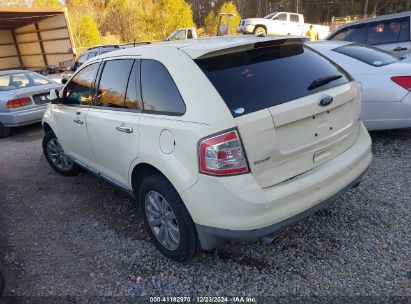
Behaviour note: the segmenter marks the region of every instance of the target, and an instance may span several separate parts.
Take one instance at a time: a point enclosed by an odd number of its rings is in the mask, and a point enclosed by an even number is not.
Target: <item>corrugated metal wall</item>
[[[8,53],[17,57],[0,58],[0,65],[0,70],[4,69],[17,68],[21,67],[33,70],[40,70],[50,65],[61,66],[61,63],[73,60],[73,52],[72,39],[70,39],[70,32],[66,23],[66,18],[65,14],[60,14],[28,25],[14,29],[15,38],[17,42],[18,51],[15,45],[1,45],[3,43],[13,43],[13,38],[12,31],[0,31],[0,53],[0,57],[5,57]],[[18,53],[20,51],[21,66],[19,60]]]
[[[15,68],[20,66],[19,60],[16,47],[14,44],[14,42],[11,30],[0,30],[0,56],[6,58],[0,58],[0,69],[10,69]]]

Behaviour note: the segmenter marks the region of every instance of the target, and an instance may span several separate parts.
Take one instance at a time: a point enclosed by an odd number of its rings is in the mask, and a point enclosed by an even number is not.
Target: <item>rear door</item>
[[[197,60],[199,65],[216,88],[232,113],[238,126],[252,173],[261,187],[268,187],[313,169],[338,155],[350,147],[356,139],[358,130],[359,110],[359,97],[357,86],[343,70],[307,47],[300,44],[292,44],[274,47],[254,48],[253,50]]]
[[[285,35],[289,32],[288,25],[288,14],[286,13],[280,13],[273,18],[271,23],[268,27],[267,29],[268,33],[266,34],[271,34],[276,35],[274,34],[281,35]]]
[[[398,55],[402,56],[410,53],[411,46],[410,37],[410,17],[405,18],[393,19],[370,23],[368,27],[366,41],[367,44],[375,46],[385,50],[392,51]]]
[[[91,103],[95,94],[94,82],[99,66],[99,62],[90,64],[80,69],[67,84],[63,92],[63,103],[56,105],[53,111],[58,127],[58,134],[59,140],[66,154],[70,156],[84,165],[94,167],[95,161],[89,142],[87,132],[86,117]]]
[[[99,173],[113,182],[124,188],[128,188],[128,173],[129,167],[133,160],[138,156],[139,142],[139,122],[142,108],[140,84],[140,60],[128,59],[114,59],[105,61],[102,70],[98,86],[98,94],[94,103],[87,116],[87,121],[89,140],[95,155]]]

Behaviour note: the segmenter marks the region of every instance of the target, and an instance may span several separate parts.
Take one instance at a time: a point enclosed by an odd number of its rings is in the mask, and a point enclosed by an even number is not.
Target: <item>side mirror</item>
[[[62,102],[62,98],[60,98],[60,92],[56,89],[54,89],[50,91],[50,103],[53,104],[58,104]]]
[[[63,84],[66,84],[68,82],[68,78],[67,77],[63,77],[61,80],[62,85]]]

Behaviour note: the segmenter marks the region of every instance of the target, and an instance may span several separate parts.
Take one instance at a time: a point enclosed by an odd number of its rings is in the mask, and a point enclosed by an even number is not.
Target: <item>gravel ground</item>
[[[0,142],[0,270],[6,277],[6,295],[24,295],[28,296],[51,295],[92,296],[133,295],[165,296],[170,295],[203,295],[342,296],[411,296],[411,129],[372,133],[374,159],[360,186],[344,195],[328,208],[282,231],[276,241],[270,246],[260,243],[228,243],[211,252],[203,252],[190,262],[181,264],[168,260],[158,253],[146,234],[135,204],[126,195],[88,173],[84,173],[77,177],[63,177],[56,174],[45,161],[41,148],[42,129],[39,125],[15,129],[12,136]]]

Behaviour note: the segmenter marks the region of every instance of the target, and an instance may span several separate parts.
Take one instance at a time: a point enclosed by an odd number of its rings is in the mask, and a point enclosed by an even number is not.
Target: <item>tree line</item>
[[[71,25],[76,45],[83,47],[99,44],[116,44],[124,42],[163,40],[176,29],[186,27],[196,27],[200,35],[216,35],[219,13],[231,13],[235,14],[231,21],[231,33],[235,33],[235,29],[241,18],[256,17],[263,17],[271,12],[280,11],[298,12],[304,14],[306,22],[313,23],[330,23],[332,16],[373,16],[411,10],[411,0],[0,0],[0,7],[5,5],[10,6],[57,7],[65,6],[68,8]]]

